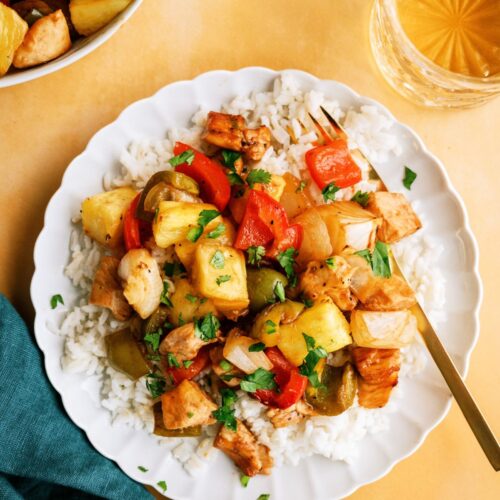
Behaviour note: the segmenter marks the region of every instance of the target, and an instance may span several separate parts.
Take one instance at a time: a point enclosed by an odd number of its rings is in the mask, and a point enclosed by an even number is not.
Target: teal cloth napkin
[[[21,499],[84,499],[100,497],[111,499],[152,499],[150,495],[143,487],[126,476],[115,463],[100,455],[91,445],[84,434],[66,415],[59,397],[48,381],[42,363],[42,355],[23,321],[5,297],[0,294],[0,500]]]

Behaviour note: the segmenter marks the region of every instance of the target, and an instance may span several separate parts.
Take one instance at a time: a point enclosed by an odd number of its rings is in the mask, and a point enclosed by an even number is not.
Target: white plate
[[[30,81],[52,73],[69,65],[77,61],[96,49],[110,38],[131,16],[137,9],[143,0],[133,0],[127,7],[127,8],[110,21],[108,24],[95,33],[90,36],[81,38],[74,43],[69,51],[54,60],[32,68],[17,70],[13,68],[4,76],[0,78],[0,88],[7,87]]]
[[[191,81],[182,81],[167,86],[152,97],[137,102],[126,109],[117,120],[97,133],[84,151],[68,167],[61,186],[49,203],[45,216],[45,225],[36,243],[34,257],[36,268],[31,287],[32,300],[36,311],[35,330],[37,341],[45,355],[45,365],[51,383],[61,394],[65,408],[74,422],[85,431],[96,449],[117,463],[133,479],[154,485],[161,480],[168,482],[168,496],[177,499],[229,500],[256,499],[260,493],[271,493],[272,500],[307,498],[323,500],[346,496],[362,485],[382,477],[399,461],[416,450],[428,434],[445,416],[450,406],[450,394],[435,366],[429,361],[425,370],[415,378],[401,380],[403,396],[397,413],[390,415],[390,431],[368,436],[361,441],[359,459],[350,465],[317,457],[304,460],[297,467],[287,466],[275,469],[270,477],[253,478],[246,490],[241,487],[236,467],[222,454],[195,480],[145,432],[110,425],[107,411],[96,406],[82,386],[83,376],[64,374],[59,364],[64,341],[47,329],[47,322],[53,323],[56,313],[50,310],[49,301],[53,294],[61,292],[68,304],[76,298],[75,290],[62,273],[69,257],[70,216],[78,210],[81,202],[88,194],[102,191],[102,177],[111,166],[116,165],[120,152],[133,140],[149,137],[163,137],[169,127],[186,126],[191,116],[203,105],[205,109],[215,109],[237,95],[246,95],[253,91],[267,91],[280,73],[262,68],[247,68],[236,72],[215,71],[204,74]],[[461,373],[465,375],[471,351],[478,337],[478,313],[482,292],[478,269],[478,249],[467,220],[465,209],[440,162],[428,152],[416,134],[407,127],[396,122],[392,129],[402,146],[403,154],[377,165],[390,190],[400,188],[402,165],[410,165],[418,174],[418,180],[407,194],[411,200],[420,200],[421,211],[428,223],[426,230],[445,249],[438,264],[446,279],[446,311],[449,320],[438,331]],[[289,70],[305,89],[316,89],[339,101],[343,109],[371,104],[395,121],[394,117],[381,105],[356,93],[340,83],[321,80],[301,71]],[[139,464],[150,469],[145,474],[137,470]]]

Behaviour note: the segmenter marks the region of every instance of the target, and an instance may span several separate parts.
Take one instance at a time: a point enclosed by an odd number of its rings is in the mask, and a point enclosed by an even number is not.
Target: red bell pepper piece
[[[280,391],[279,393],[266,389],[260,389],[255,392],[255,396],[264,404],[282,409],[285,409],[291,406],[301,399],[306,389],[308,381],[307,377],[300,374],[297,368],[286,359],[278,348],[274,347],[266,349],[265,353],[273,365],[272,371],[275,375],[275,379]]]
[[[130,205],[125,213],[123,230],[125,246],[127,251],[133,249],[137,249],[142,247],[141,240],[140,221],[135,215],[136,209],[139,202],[140,196],[140,192],[132,201]]]
[[[361,169],[352,158],[348,148],[347,143],[344,139],[338,138],[324,145],[316,147],[306,152],[305,156],[305,160],[311,175],[318,186],[322,189],[327,185],[333,182],[337,187],[342,188],[352,186],[361,180]]]
[[[167,374],[171,375],[174,382],[177,385],[184,380],[189,380],[193,378],[201,372],[207,365],[209,361],[209,357],[208,350],[202,349],[194,359],[192,364],[190,364],[187,368],[182,365],[182,363],[180,367],[172,367],[168,366],[165,370]]]
[[[285,251],[289,248],[292,247],[298,250],[301,245],[303,237],[303,227],[299,224],[292,224],[280,235],[276,237],[270,249],[266,252],[266,256],[274,258],[280,253]]]
[[[224,170],[218,163],[190,146],[183,143],[177,142],[174,148],[174,154],[178,155],[188,150],[192,150],[195,156],[190,166],[186,163],[177,166],[176,171],[180,172],[194,179],[199,185],[202,197],[204,201],[214,204],[222,212],[229,202],[231,191],[230,185]]]

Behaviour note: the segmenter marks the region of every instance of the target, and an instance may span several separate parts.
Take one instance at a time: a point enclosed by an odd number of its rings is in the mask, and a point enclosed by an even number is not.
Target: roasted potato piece
[[[119,246],[122,240],[123,226],[123,218],[126,211],[136,194],[135,190],[129,187],[124,187],[98,194],[86,199],[82,204],[81,212],[83,229],[88,236],[105,246],[112,248]]]
[[[305,190],[304,185],[301,185],[301,181],[288,172],[283,175],[283,179],[285,180],[285,186],[282,194],[279,200],[286,212],[289,219],[293,218],[312,206],[312,203]]]
[[[281,325],[279,329],[280,335],[278,347],[289,361],[297,366],[301,365],[308,352],[303,333],[305,333],[314,338],[316,345],[321,347],[328,352],[332,352],[342,348],[352,343],[349,324],[340,310],[328,297],[314,304],[311,308],[307,309],[294,321],[287,325]]]
[[[201,425],[206,425],[215,423],[215,419],[212,415],[213,411],[217,410],[217,406],[203,390],[195,382],[188,380],[183,380],[179,385],[170,391],[165,393],[161,397],[164,427],[169,430],[174,429],[179,429]]]
[[[198,225],[198,219],[202,210],[216,210],[215,206],[210,204],[168,201],[160,201],[158,209],[158,213],[153,222],[153,234],[157,245],[162,248],[185,241],[188,233],[190,229]],[[215,226],[222,222],[222,218],[218,216],[210,222]]]
[[[28,30],[28,24],[12,9],[1,3],[0,4],[0,77],[6,74],[11,65],[16,51],[21,44]]]
[[[242,252],[230,246],[216,246],[211,244],[201,243],[196,249],[193,271],[194,284],[203,296],[210,298],[217,309],[230,319],[234,319],[246,312],[249,304],[245,259]]]
[[[413,210],[412,206],[403,194],[388,192],[374,192],[369,194],[367,209],[384,220],[378,231],[378,238],[385,243],[392,243],[396,242],[420,229],[422,225],[418,217]]]
[[[94,33],[107,24],[130,4],[131,0],[70,0],[69,9],[70,7],[71,18],[77,32],[84,36],[88,36]]]
[[[71,41],[69,28],[62,10],[59,10],[38,20],[32,25],[21,44],[15,53],[13,61],[14,68],[27,68],[52,60],[68,51],[71,47]]]

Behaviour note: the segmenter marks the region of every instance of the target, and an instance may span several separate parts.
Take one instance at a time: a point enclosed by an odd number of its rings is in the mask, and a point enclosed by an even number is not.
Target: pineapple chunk
[[[247,287],[245,259],[242,252],[229,246],[216,246],[212,244],[201,243],[196,248],[193,272],[193,279],[197,288],[202,295],[212,300],[216,308],[229,318],[235,319],[246,312],[249,302]]]
[[[0,77],[6,74],[12,62],[15,52],[22,43],[28,30],[28,24],[12,9],[0,2]]]
[[[185,241],[190,229],[197,226],[200,213],[204,210],[217,210],[215,206],[210,204],[169,201],[162,201],[159,205],[158,213],[153,223],[153,234],[157,245],[162,248],[166,248],[171,245]],[[214,227],[223,220],[219,215],[210,222],[214,223]]]
[[[279,330],[280,336],[278,347],[289,361],[297,366],[301,365],[308,353],[307,348],[303,334],[304,333],[314,338],[316,346],[324,348],[328,352],[332,352],[340,349],[352,343],[350,332],[349,324],[338,307],[329,298],[316,303],[309,309],[304,312],[294,321],[287,325],[281,325]]]
[[[131,202],[137,194],[135,190],[129,187],[123,187],[98,194],[84,200],[81,211],[82,223],[85,233],[98,242],[111,248],[117,247],[122,242],[123,224],[123,217]]]
[[[217,311],[211,300],[197,295],[197,292],[187,279],[179,279],[174,282],[175,286],[175,290],[169,297],[172,303],[172,307],[168,309],[168,321],[177,327],[183,322],[186,323],[192,322],[195,317],[199,318],[211,313],[217,316]]]
[[[94,33],[107,24],[130,4],[132,0],[71,0],[69,6],[71,18],[73,24],[75,28],[81,35],[88,36]]]
[[[265,184],[259,183],[255,184],[254,190],[262,191],[266,193],[274,199],[279,202],[282,195],[284,191],[286,185],[286,181],[281,175],[271,174],[271,179],[269,183]]]
[[[181,242],[175,244],[175,253],[184,266],[188,269],[192,266],[194,260],[194,256],[197,245],[202,242],[209,244],[219,245],[220,244],[230,246],[232,246],[234,242],[236,234],[235,228],[229,219],[223,217],[221,222],[220,218],[216,218],[207,225],[202,235],[196,242],[192,242],[187,239]],[[215,238],[210,238],[208,235],[218,227],[221,223],[224,225],[225,229],[221,235]]]
[[[414,315],[408,310],[383,312],[375,311],[356,310],[351,313],[351,326],[353,338],[357,345],[362,347],[392,349],[404,347],[411,343],[418,332],[417,327],[417,321]]]

